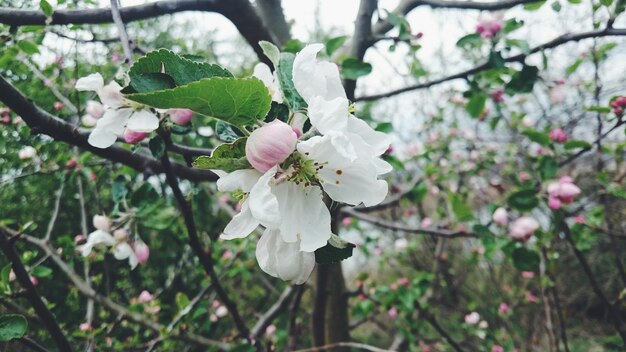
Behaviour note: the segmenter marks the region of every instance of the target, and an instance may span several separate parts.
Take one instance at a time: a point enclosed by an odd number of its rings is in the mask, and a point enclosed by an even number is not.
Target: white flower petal
[[[357,159],[357,153],[350,140],[345,134],[338,132],[332,131],[323,136],[317,136],[313,137],[308,140],[298,143],[297,150],[301,153],[307,155],[308,158],[324,163],[326,168],[328,166],[334,168],[344,167]]]
[[[98,91],[102,89],[104,85],[104,81],[102,76],[98,73],[94,73],[76,80],[75,89],[81,91]]]
[[[353,205],[357,205],[362,202],[367,206],[378,204],[383,201],[388,192],[388,186],[385,181],[377,179],[377,170],[366,160],[360,159],[344,169],[324,168],[319,171],[319,176],[322,181],[322,186],[324,190],[333,200]]]
[[[115,143],[117,139],[117,135],[107,130],[103,129],[94,129],[90,134],[88,138],[88,143],[94,147],[103,149],[107,148],[111,146]]]
[[[111,80],[111,82],[97,91],[99,97],[102,103],[107,106],[113,108],[117,108],[121,107],[125,105],[123,96],[121,92],[122,88],[117,82]]]
[[[129,108],[124,108],[120,109],[107,109],[105,113],[102,118],[97,121],[95,129],[104,129],[108,131],[117,135],[122,135],[126,127],[128,121],[130,117],[133,112],[133,110]]]
[[[275,166],[266,172],[251,189],[249,196],[250,209],[253,215],[263,226],[271,228],[277,228],[279,225],[281,220],[278,201],[271,188],[270,183],[277,171],[277,167]]]
[[[297,91],[308,102],[315,96],[321,96],[328,100],[338,97],[346,98],[345,91],[342,85],[338,68],[335,64],[328,62],[317,62],[317,53],[325,47],[321,44],[310,44],[304,48],[296,55],[293,66],[293,81]]]
[[[259,226],[259,221],[253,217],[249,207],[247,199],[242,205],[241,211],[231,219],[224,230],[221,238],[228,240],[240,238],[245,238]]]
[[[244,192],[249,192],[252,188],[258,181],[262,174],[258,171],[254,169],[243,169],[241,170],[237,170],[230,173],[219,172],[224,174],[222,175],[217,174],[221,177],[217,182],[217,187],[220,192],[229,192],[237,190],[241,190]]]
[[[386,151],[391,143],[391,138],[387,134],[373,129],[364,121],[352,115],[349,115],[347,126],[347,131],[358,135],[369,145],[373,148],[374,154],[375,156],[382,155]]]
[[[159,128],[159,120],[157,116],[151,112],[147,110],[140,110],[135,112],[131,115],[126,127],[130,130],[137,132],[151,132]]]
[[[134,253],[131,246],[126,242],[122,242],[114,246],[113,251],[112,251],[115,258],[119,260],[127,259],[132,253]]]
[[[303,188],[291,182],[284,182],[274,186],[274,192],[278,201],[281,215],[280,232],[284,241],[294,243],[300,240],[300,250],[307,252],[313,252],[317,249],[326,245],[327,241],[331,234],[330,223],[330,214],[326,206],[323,201],[321,189],[315,186],[311,187]]]
[[[274,82],[274,78],[270,69],[269,66],[264,63],[260,62],[261,63],[256,64],[253,70],[253,77],[255,77],[259,79],[265,84],[268,89],[273,86]]]
[[[311,122],[312,126],[316,128],[322,135],[334,130],[339,131],[346,131],[348,124],[349,110],[349,101],[343,97],[339,97],[331,100],[326,100],[320,96],[316,96],[311,99],[308,106],[308,115]]]
[[[256,253],[257,260],[261,269],[270,275],[295,284],[303,284],[309,277],[315,265],[315,257],[314,253],[303,252],[299,251],[299,244],[284,242],[279,232],[280,231],[267,229],[262,236],[257,244]]]
[[[109,233],[101,230],[97,230],[89,234],[86,243],[80,248],[82,256],[88,256],[93,248],[93,247],[101,245],[109,246],[113,246],[116,242],[113,236]]]

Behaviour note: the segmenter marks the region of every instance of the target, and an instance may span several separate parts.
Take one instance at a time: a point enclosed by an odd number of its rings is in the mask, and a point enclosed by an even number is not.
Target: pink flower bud
[[[498,345],[493,345],[492,348],[492,352],[504,352],[504,348],[502,346]]]
[[[116,229],[113,233],[113,237],[118,241],[124,241],[128,239],[129,234],[127,229],[125,228],[118,228],[120,229]]]
[[[432,220],[430,218],[426,217],[421,222],[421,227],[422,227],[426,228],[431,226],[432,224]]]
[[[8,278],[9,282],[15,281],[16,277],[15,273],[12,268],[9,273],[9,274]]]
[[[103,215],[94,215],[92,221],[93,225],[96,229],[101,230],[107,232],[109,232],[112,224],[111,220],[107,217]]]
[[[530,173],[523,171],[519,173],[518,177],[521,182],[525,182],[531,179]]]
[[[391,308],[387,311],[389,317],[393,320],[395,320],[397,317],[398,316],[398,312],[396,308],[394,307]]]
[[[81,118],[81,122],[83,125],[87,127],[91,127],[95,126],[98,120],[92,116],[88,114],[86,114]]]
[[[57,101],[53,104],[53,106],[54,110],[58,112],[59,111],[63,110],[64,108],[65,107],[63,102]]]
[[[104,115],[105,111],[105,109],[103,105],[97,101],[89,100],[86,105],[85,112],[95,119],[99,119],[100,118]]]
[[[225,250],[222,255],[221,258],[221,259],[226,260],[232,259],[234,256],[231,250]]]
[[[538,299],[537,296],[536,296],[531,293],[527,291],[526,293],[525,291],[525,298],[528,302],[533,303],[537,302]]]
[[[581,225],[585,223],[585,217],[582,215],[577,215],[574,220],[575,223]]]
[[[526,216],[519,218],[511,224],[509,235],[515,239],[524,241],[530,238],[535,231],[539,228],[539,223],[533,218]]]
[[[508,304],[503,302],[499,305],[498,309],[499,313],[505,315],[510,311],[510,308]]]
[[[499,88],[490,93],[492,99],[497,103],[500,103],[504,101],[504,90],[503,88]]]
[[[30,276],[30,280],[33,285],[35,286],[39,285],[37,284],[39,283],[37,278],[33,276]]]
[[[87,331],[91,330],[91,328],[92,328],[90,324],[86,322],[79,324],[79,330],[84,332]]]
[[[245,150],[247,159],[254,168],[263,173],[278,164],[284,161],[294,151],[297,140],[297,135],[289,125],[279,120],[275,120],[253,131],[247,140]]]
[[[19,159],[23,160],[30,159],[34,158],[37,154],[37,153],[36,149],[30,146],[24,146],[18,153],[18,155]]]
[[[215,314],[220,318],[225,317],[228,313],[228,309],[224,306],[223,305],[219,307],[216,310]]]
[[[81,234],[74,236],[74,240],[75,244],[80,244],[86,241],[86,237],[83,235]]]
[[[72,158],[66,163],[65,168],[69,170],[69,169],[73,169],[77,164],[77,160],[74,158]]]
[[[187,125],[191,120],[194,114],[193,110],[187,109],[169,109],[167,112],[170,116],[171,121],[179,125]]]
[[[547,185],[547,192],[550,196],[550,200],[555,199],[564,204],[569,204],[573,202],[576,196],[578,196],[581,192],[580,188],[573,183],[573,179],[568,176],[564,176],[557,182],[553,182]],[[556,209],[560,208],[560,203],[558,208],[552,208],[549,200],[549,205],[552,209]],[[553,204],[556,204],[556,201],[553,201]]]
[[[549,136],[550,138],[553,142],[562,143],[566,142],[568,139],[568,137],[561,128],[557,128],[550,131]]]
[[[508,213],[506,209],[502,207],[498,207],[493,214],[492,218],[494,222],[495,223],[500,226],[506,226],[508,222]]]
[[[143,132],[137,132],[126,129],[124,132],[123,137],[124,141],[129,144],[135,144],[140,142],[146,138],[148,137],[149,133]]]
[[[154,298],[154,296],[149,292],[145,290],[143,290],[140,294],[137,299],[139,303],[147,303],[153,300]]]
[[[265,331],[265,335],[269,337],[274,335],[277,329],[277,327],[273,324],[269,324],[271,325],[268,325]]]
[[[548,201],[548,207],[553,210],[558,210],[561,208],[562,204],[559,198],[554,197],[550,197]]]
[[[352,224],[353,220],[352,217],[344,217],[342,220],[342,226],[347,228],[348,227]]]
[[[148,246],[141,240],[136,240],[133,245],[133,249],[137,258],[138,264],[142,264],[146,263],[149,257],[150,251]]]
[[[402,278],[398,278],[396,282],[400,285],[403,286],[408,287],[410,284],[410,280],[406,277],[400,277]]]
[[[530,271],[523,271],[521,274],[523,278],[527,279],[531,279],[534,278],[535,275],[534,272]]]

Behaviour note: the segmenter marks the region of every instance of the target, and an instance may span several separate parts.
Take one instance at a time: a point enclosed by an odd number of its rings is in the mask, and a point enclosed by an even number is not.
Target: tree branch
[[[357,211],[351,208],[343,208],[342,211],[345,214],[379,227],[409,233],[423,234],[445,238],[474,238],[479,237],[475,234],[470,232],[443,230],[439,230],[417,227],[412,227],[383,220]]]
[[[56,321],[56,319],[42,300],[30,279],[30,277],[23,264],[20,257],[16,252],[13,246],[13,242],[20,235],[16,234],[12,235],[0,228],[0,248],[11,263],[17,280],[26,291],[25,293],[26,297],[31,303],[37,315],[45,326],[61,352],[71,352],[72,348],[64,333]]]
[[[287,308],[291,300],[291,298],[298,290],[298,286],[292,286],[285,289],[278,299],[260,318],[251,330],[250,333],[253,339],[257,339],[264,333],[266,329],[272,322],[280,313],[282,311]]]
[[[258,43],[263,40],[275,43],[274,37],[265,27],[249,0],[164,0],[151,3],[126,7],[119,9],[121,20],[125,23],[157,17],[165,15],[188,11],[216,12],[222,14],[232,22],[246,40],[250,44],[261,61],[271,66],[269,59],[265,57]],[[111,9],[107,8],[59,10],[53,13],[49,22],[45,15],[40,10],[18,10],[11,8],[0,8],[0,23],[12,26],[39,25],[95,24],[112,23],[113,19]]]
[[[93,147],[87,141],[87,135],[77,127],[46,112],[38,107],[31,101],[24,96],[0,75],[0,100],[20,116],[28,124],[33,134],[43,133],[58,141],[73,145],[109,160],[126,165],[140,172],[150,174],[163,173],[163,165],[156,159],[115,146],[104,149]],[[217,181],[217,176],[209,171],[190,168],[179,163],[172,163],[172,168],[175,174],[179,177],[193,181]]]
[[[355,29],[350,48],[349,55],[360,60],[362,60],[369,45],[370,39],[372,36],[372,17],[377,8],[378,4],[378,0],[361,0],[355,22]],[[356,80],[345,80],[344,83],[345,89],[347,96],[350,100],[354,100],[354,95],[356,87]]]
[[[226,291],[219,281],[219,277],[215,271],[213,261],[209,252],[205,251],[198,235],[193,216],[191,203],[187,200],[180,189],[178,182],[172,168],[166,151],[160,161],[162,162],[165,172],[167,181],[179,206],[180,210],[183,215],[188,234],[189,242],[192,249],[198,258],[205,271],[209,276],[211,280],[211,285],[222,302],[229,312],[241,337],[250,340],[250,332],[238,311],[235,302],[231,300]]]
[[[564,34],[550,41],[532,48],[527,54],[520,54],[503,59],[506,62],[518,62],[523,61],[529,55],[548,49],[554,48],[566,43],[578,41],[585,39],[592,38],[610,36],[626,36],[626,29],[616,29],[609,28],[603,29],[571,34]],[[367,96],[357,97],[354,101],[370,101],[393,96],[415,90],[424,89],[449,81],[460,79],[464,79],[479,72],[492,68],[491,63],[484,63],[480,65],[458,73],[427,82],[417,84],[394,90],[384,93],[375,94]]]

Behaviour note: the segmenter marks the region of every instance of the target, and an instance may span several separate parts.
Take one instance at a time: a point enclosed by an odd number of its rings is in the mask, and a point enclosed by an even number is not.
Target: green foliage
[[[528,249],[524,247],[518,247],[513,250],[512,255],[512,260],[514,265],[518,270],[523,271],[527,271],[538,272],[539,270],[540,258],[539,254],[535,251]]]
[[[0,342],[6,342],[18,338],[22,337],[25,333],[27,329],[28,324],[26,319],[22,315],[16,314],[6,314],[0,316]]]
[[[346,36],[339,36],[330,39],[326,41],[325,45],[326,49],[326,53],[328,56],[332,56],[334,52],[338,49],[344,44],[348,37]]]
[[[508,94],[523,93],[528,93],[532,91],[535,83],[539,76],[539,69],[534,66],[524,65],[521,71],[515,72],[512,77],[510,81],[506,85],[506,89]]]
[[[539,200],[537,196],[537,192],[533,189],[524,189],[517,191],[510,194],[507,199],[507,202],[510,207],[522,211],[529,211],[533,209],[539,205]]]
[[[203,156],[199,157],[194,161],[193,166],[202,169],[215,169],[230,172],[241,169],[247,169],[252,168],[246,158],[245,153],[246,138],[240,138],[229,144],[226,143],[221,145],[214,150],[211,156]]]
[[[295,58],[295,55],[291,53],[281,53],[277,74],[281,89],[283,93],[286,103],[292,111],[302,111],[307,108],[307,104],[297,91],[293,83],[293,78],[292,74],[293,70],[293,62]]]
[[[352,256],[353,249],[357,246],[344,240],[337,235],[331,234],[331,238],[329,240],[327,245],[316,250],[315,253],[315,259],[318,264],[329,264],[338,263]]]
[[[354,80],[358,78],[369,74],[372,70],[371,64],[362,61],[355,58],[348,58],[342,61],[341,68],[342,68],[341,73],[344,78]]]

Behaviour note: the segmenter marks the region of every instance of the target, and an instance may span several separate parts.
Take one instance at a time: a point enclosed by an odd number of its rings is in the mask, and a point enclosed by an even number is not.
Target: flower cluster
[[[626,108],[626,97],[619,97],[610,103],[612,110],[615,115],[621,116]]]
[[[289,123],[277,120],[267,123],[253,131],[248,138],[245,147],[246,157],[253,168],[230,172],[216,171],[220,177],[216,186],[223,192],[240,192],[241,210],[225,228],[222,239],[244,238],[260,225],[266,228],[257,245],[256,254],[260,267],[270,275],[299,284],[306,281],[314,267],[316,250],[326,245],[331,236],[330,213],[324,201],[324,193],[333,201],[356,205],[363,203],[368,206],[380,203],[387,196],[388,186],[379,176],[391,171],[391,166],[380,158],[391,144],[386,134],[373,130],[367,123],[352,115],[350,105],[341,82],[338,68],[335,64],[317,59],[317,54],[323,48],[323,44],[310,44],[296,55],[293,65],[293,83],[298,93],[308,105],[305,116],[304,111],[293,111]],[[255,74],[265,82],[275,101],[281,102],[284,98],[277,80],[262,63],[255,70]],[[304,121],[308,118],[312,128],[303,135]]]
[[[551,130],[549,133],[549,138],[554,142],[559,143],[563,143],[567,141],[568,137],[565,133],[562,128],[558,128]]]
[[[581,191],[579,187],[575,185],[572,178],[568,176],[564,176],[557,182],[550,183],[547,187],[547,191],[549,196],[548,205],[551,209],[556,210],[560,209],[563,204],[570,204],[573,202],[575,197],[579,195]]]
[[[479,22],[476,27],[476,33],[480,34],[482,38],[488,39],[492,38],[502,30],[503,26],[502,21],[498,18],[493,17],[489,16],[484,16]]]
[[[139,264],[143,264],[148,260],[149,254],[149,248],[142,240],[138,238],[131,240],[128,229],[123,227],[114,229],[112,220],[104,215],[95,215],[93,218],[93,225],[96,230],[90,233],[87,238],[85,243],[77,247],[77,248],[85,258],[90,255],[94,247],[112,247],[114,257],[119,260],[123,260],[128,259],[130,267],[133,269]]]
[[[88,139],[89,144],[95,147],[104,149],[114,144],[118,137],[122,137],[126,143],[135,144],[143,140],[159,127],[159,117],[146,106],[125,99],[121,91],[122,87],[117,82],[112,81],[105,86],[103,77],[99,73],[95,73],[79,79],[75,84],[75,88],[80,91],[91,91],[96,92],[101,102],[88,100],[85,110],[86,114],[82,118],[82,123],[87,126],[95,126],[91,132]],[[173,123],[183,125],[188,124],[194,113],[188,109],[171,109],[163,112],[168,114]]]

